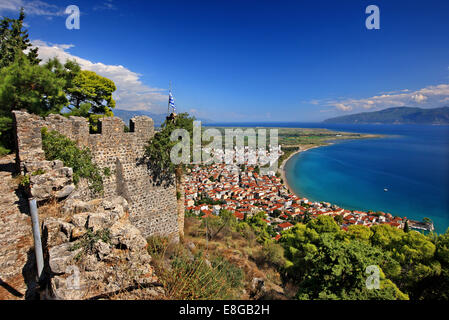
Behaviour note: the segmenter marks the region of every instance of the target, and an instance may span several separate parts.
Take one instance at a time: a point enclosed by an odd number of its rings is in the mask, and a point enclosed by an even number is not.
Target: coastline
[[[292,190],[292,189],[288,183],[288,181],[286,177],[285,168],[286,163],[295,155],[308,150],[320,147],[327,146],[325,145],[321,145],[319,146],[315,146],[307,147],[303,149],[302,150],[300,146],[298,150],[289,155],[289,157],[284,160],[281,165],[279,169],[280,170],[281,178],[283,182],[284,185],[290,193],[294,194],[299,197],[301,196],[297,194]]]

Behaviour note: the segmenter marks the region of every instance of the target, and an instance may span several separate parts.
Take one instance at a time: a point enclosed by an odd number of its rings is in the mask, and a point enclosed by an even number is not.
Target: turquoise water
[[[335,130],[387,134],[387,138],[346,141],[332,145],[313,149],[294,155],[286,164],[286,178],[294,192],[313,201],[326,201],[348,209],[383,211],[395,215],[417,220],[427,217],[434,221],[436,232],[443,233],[449,226],[449,126],[399,125],[322,125],[314,124],[307,127],[323,127]]]

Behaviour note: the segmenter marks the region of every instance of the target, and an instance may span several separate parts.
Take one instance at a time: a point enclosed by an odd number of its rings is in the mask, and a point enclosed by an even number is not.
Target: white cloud
[[[75,46],[72,44],[50,44],[40,40],[31,41],[34,46],[39,48],[39,57],[44,62],[51,58],[56,57],[63,62],[69,59],[78,61],[82,69],[93,71],[100,75],[113,80],[117,88],[113,95],[116,102],[116,108],[128,110],[146,110],[155,113],[164,113],[166,108],[166,104],[168,100],[168,95],[164,94],[165,89],[156,88],[150,87],[142,83],[140,74],[132,71],[121,65],[107,65],[100,62],[95,62],[70,54],[67,50]]]
[[[64,8],[59,7],[56,5],[50,4],[43,1],[37,0],[0,0],[0,13],[7,12],[5,11],[19,12],[20,8],[23,7],[26,14],[31,15],[54,16],[59,16],[64,15]]]
[[[449,84],[439,84],[441,85],[430,86],[417,90],[413,91],[406,89],[385,94],[359,99],[323,100],[321,105],[331,106],[341,111],[350,111],[360,109],[373,110],[378,110],[391,107],[406,106],[428,108],[432,108],[444,106],[449,100]]]
[[[352,110],[352,107],[350,106],[346,106],[346,105],[342,103],[339,103],[335,104],[335,107],[340,110],[343,111],[348,111]]]
[[[95,10],[117,10],[117,8],[113,2],[112,0],[107,0],[102,3],[103,4],[97,5],[92,9]]]
[[[413,95],[412,98],[414,100],[419,103],[420,103],[426,100],[427,98],[427,97],[420,93]]]

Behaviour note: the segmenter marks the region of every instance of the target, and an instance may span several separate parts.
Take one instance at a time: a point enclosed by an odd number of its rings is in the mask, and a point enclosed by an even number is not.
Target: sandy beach
[[[303,150],[300,146],[298,151],[292,153],[288,158],[283,161],[279,169],[283,183],[288,190],[293,194],[295,194],[296,193],[292,190],[288,183],[287,178],[286,180],[285,167],[286,163],[290,160],[291,157],[299,153],[315,148],[322,147],[320,146],[305,147]],[[298,197],[301,196],[296,194]]]

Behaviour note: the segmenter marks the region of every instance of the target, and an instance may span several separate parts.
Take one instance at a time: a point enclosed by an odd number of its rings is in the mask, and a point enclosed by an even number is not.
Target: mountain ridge
[[[429,109],[425,109],[416,107],[409,107],[403,106],[401,107],[393,107],[377,111],[357,113],[349,115],[330,118],[323,121],[325,123],[354,124],[449,124],[449,106]]]
[[[156,114],[148,111],[142,110],[135,110],[133,111],[121,109],[113,109],[114,116],[116,116],[122,119],[126,125],[129,125],[129,120],[134,117],[137,116],[147,116],[151,118],[154,122],[154,126],[157,128],[161,126],[161,125],[165,120],[167,115],[166,113],[160,114]],[[206,123],[211,122],[211,120],[207,119],[196,119]]]
[[[160,127],[164,120],[165,120],[166,114],[157,114],[142,110],[138,110],[132,111],[120,109],[113,109],[114,116],[116,116],[122,119],[126,125],[129,125],[129,120],[134,117],[137,116],[147,116],[153,119],[155,127]]]

